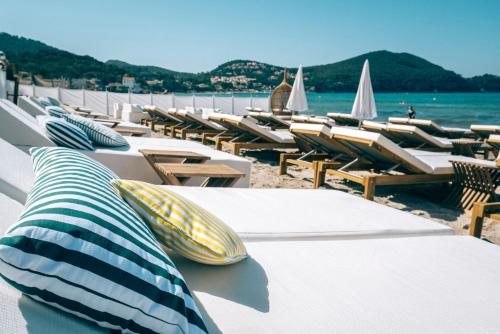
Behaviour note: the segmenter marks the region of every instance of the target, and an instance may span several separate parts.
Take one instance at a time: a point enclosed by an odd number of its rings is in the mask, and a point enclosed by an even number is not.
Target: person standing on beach
[[[410,105],[407,111],[408,117],[410,119],[414,119],[416,117],[416,113],[412,105]]]

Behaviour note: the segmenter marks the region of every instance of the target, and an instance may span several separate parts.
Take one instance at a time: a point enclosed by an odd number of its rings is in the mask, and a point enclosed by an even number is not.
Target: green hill
[[[88,55],[78,55],[49,46],[41,42],[0,32],[0,50],[5,52],[10,62],[15,64],[17,71],[23,71],[35,75],[40,75],[47,79],[65,78],[70,79],[84,78],[89,79],[95,78],[100,80],[103,86],[114,82],[121,82],[122,75],[126,74],[136,77],[136,81],[147,91],[148,87],[146,81],[155,79],[162,83],[160,89],[179,92],[190,91],[263,91],[272,89],[282,80],[283,67],[250,60],[235,60],[225,63],[210,71],[201,73],[182,73],[155,66],[142,66],[134,65],[118,60],[100,61]],[[500,76],[485,75],[466,78],[419,57],[406,53],[395,53],[387,51],[376,51],[335,63],[304,68],[305,85],[308,90],[322,92],[351,92],[356,91],[364,60],[369,58],[372,83],[376,92],[468,92],[483,91],[500,92]],[[295,73],[296,69],[290,69],[290,73]]]

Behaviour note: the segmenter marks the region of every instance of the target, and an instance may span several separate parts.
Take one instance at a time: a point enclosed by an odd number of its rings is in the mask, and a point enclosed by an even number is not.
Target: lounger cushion
[[[35,148],[31,150],[36,178],[21,218],[0,241],[0,274],[10,284],[32,298],[78,316],[95,322],[100,326],[127,332],[184,333],[202,333],[206,332],[201,316],[182,277],[144,222],[137,215],[118,195],[109,182],[117,176],[108,169],[77,151],[61,148]]]
[[[220,219],[195,203],[168,189],[143,182],[124,180],[115,180],[112,184],[120,193],[125,201],[147,222],[162,244],[191,260],[206,264],[219,265],[236,263],[247,257],[244,245],[236,233]]]
[[[243,240],[252,241],[260,240],[319,239],[343,239],[402,236],[407,235],[426,235],[453,234],[452,230],[447,226],[370,201],[339,191],[312,189],[253,189],[231,188],[209,188],[174,186],[159,186],[170,190],[197,204],[221,219],[234,230]]]
[[[67,112],[63,109],[61,107],[55,106],[47,106],[49,107],[45,107],[45,109],[48,113],[51,116],[60,118],[65,114],[67,114]]]
[[[50,116],[44,117],[39,115],[39,118],[46,131],[47,136],[55,143],[59,146],[84,150],[93,150],[94,148],[91,140],[83,130],[76,126],[64,120],[65,119]]]
[[[86,118],[78,116],[67,114],[63,116],[66,121],[80,128],[86,132],[89,137],[95,145],[115,147],[124,146],[128,145],[126,140],[117,132],[110,128],[100,124],[96,122]]]
[[[500,291],[498,284],[500,277],[500,247],[475,238],[463,236],[415,237],[411,238],[381,238],[340,241],[275,241],[246,243],[250,259],[223,269],[205,266],[174,256],[173,259],[183,274],[207,315],[206,322],[210,333],[267,334],[284,333],[291,334],[314,333],[495,333],[500,332]]]

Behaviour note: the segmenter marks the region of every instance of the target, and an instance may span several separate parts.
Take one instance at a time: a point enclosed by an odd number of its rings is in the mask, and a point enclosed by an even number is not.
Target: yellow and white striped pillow
[[[163,245],[190,259],[204,264],[221,265],[235,263],[247,257],[245,246],[237,234],[228,226],[218,218],[193,202],[164,187],[142,182],[129,180],[113,180],[112,184],[119,192],[124,199],[149,225]]]

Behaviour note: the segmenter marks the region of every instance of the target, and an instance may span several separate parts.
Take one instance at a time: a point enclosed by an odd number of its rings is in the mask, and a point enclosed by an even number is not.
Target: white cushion
[[[452,230],[446,226],[370,201],[339,191],[310,189],[253,189],[178,187],[168,186],[169,189],[196,203],[222,220],[240,235],[244,240],[253,240],[295,238],[303,239],[316,238],[346,239],[381,236],[425,235],[436,234],[452,234]]]
[[[245,242],[250,258],[236,265],[223,268],[203,265],[172,255],[174,261],[201,305],[205,321],[210,333],[291,333],[498,333],[500,328],[500,265],[500,247],[471,237],[461,236],[433,236],[409,238],[381,238],[358,240]]]
[[[453,167],[450,161],[452,160],[456,161],[467,162],[478,164],[488,167],[494,167],[496,166],[494,161],[491,161],[462,156],[456,155],[452,155],[448,153],[444,152],[431,152],[412,149],[406,149],[406,151],[419,160],[424,163],[432,169],[432,174],[449,174],[454,173]]]

